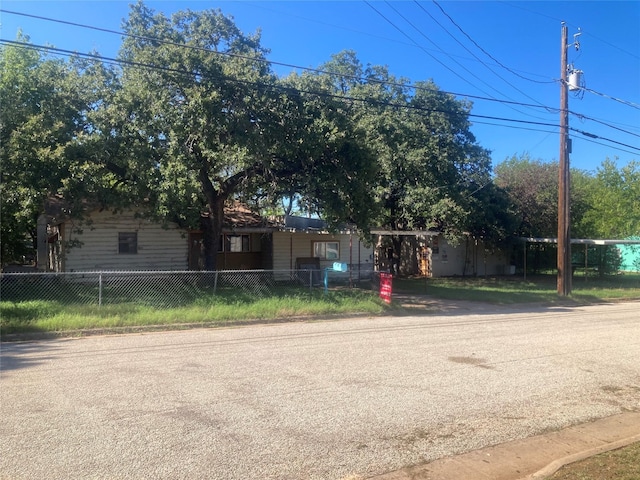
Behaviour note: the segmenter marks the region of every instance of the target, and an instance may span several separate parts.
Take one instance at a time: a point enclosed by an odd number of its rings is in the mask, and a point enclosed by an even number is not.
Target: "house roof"
[[[328,232],[327,223],[321,219],[287,215],[283,217],[275,217],[269,218],[262,216],[254,211],[247,205],[241,202],[230,202],[225,205],[224,212],[223,231],[227,233],[231,232],[264,233],[279,230],[309,232]],[[48,224],[59,224],[72,217],[72,207],[62,196],[52,196],[45,203],[45,216]],[[99,205],[91,205],[86,202],[82,204],[81,210],[87,212],[99,209]],[[354,226],[344,226],[338,229],[342,233],[350,233],[356,230]],[[202,213],[202,219],[208,216]]]
[[[47,198],[44,203],[44,214],[49,224],[54,225],[59,224],[67,220],[73,216],[74,205],[66,199],[60,195],[52,195]],[[86,201],[81,201],[79,204],[79,210],[84,212],[101,208],[98,204],[91,204]]]
[[[284,218],[284,228],[287,229],[297,230],[312,231],[310,230],[319,231],[323,231],[327,230],[327,226],[326,222],[319,218],[315,218],[296,216],[286,215]]]
[[[234,202],[233,204],[225,206],[224,212],[223,231],[236,231],[241,230],[257,232],[264,232],[271,231],[278,228],[278,223],[261,216],[253,211],[247,206],[239,202]]]

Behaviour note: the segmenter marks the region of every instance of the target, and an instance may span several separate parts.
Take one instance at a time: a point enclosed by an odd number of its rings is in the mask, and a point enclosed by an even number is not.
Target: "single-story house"
[[[427,230],[405,231],[395,231],[380,229],[376,229],[371,232],[377,236],[375,262],[376,270],[404,275],[420,275],[428,277],[509,275],[515,273],[515,267],[510,264],[509,252],[489,247],[481,240],[467,235],[456,244],[449,241],[439,232]],[[396,257],[393,251],[391,239],[394,235],[403,237],[401,256]]]
[[[203,231],[189,231],[171,223],[164,225],[144,217],[133,210],[115,212],[105,209],[89,210],[80,221],[65,214],[59,203],[53,202],[46,214],[41,215],[38,221],[38,270],[65,272],[113,270],[201,270],[203,266]],[[364,244],[355,230],[346,228],[336,232],[329,232],[321,220],[290,216],[277,219],[264,219],[239,203],[225,209],[223,233],[217,261],[219,270],[275,270],[320,269],[330,267],[334,262],[347,263],[352,271],[373,271],[373,248]]]

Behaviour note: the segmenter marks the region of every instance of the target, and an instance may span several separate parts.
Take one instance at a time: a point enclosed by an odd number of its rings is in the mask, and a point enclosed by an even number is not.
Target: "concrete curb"
[[[625,447],[637,442],[640,442],[640,434],[611,443],[603,445],[574,454],[565,457],[554,461],[536,472],[517,480],[542,480],[552,475],[564,466],[581,461],[596,455],[621,448]]]
[[[433,461],[370,477],[375,480],[544,480],[564,466],[601,453],[621,448],[640,441],[640,411],[628,411],[622,413],[571,426],[563,429],[487,447],[458,455],[438,459]]]

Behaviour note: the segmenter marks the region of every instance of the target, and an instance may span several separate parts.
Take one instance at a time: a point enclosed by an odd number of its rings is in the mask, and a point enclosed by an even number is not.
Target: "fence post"
[[[313,289],[313,270],[309,270],[309,277],[310,275],[309,281],[310,293],[312,293]]]
[[[214,290],[213,292],[215,296],[217,292],[218,275],[218,271],[216,269],[214,277]]]
[[[99,308],[102,304],[102,272],[100,272],[99,275],[99,296],[98,300]]]

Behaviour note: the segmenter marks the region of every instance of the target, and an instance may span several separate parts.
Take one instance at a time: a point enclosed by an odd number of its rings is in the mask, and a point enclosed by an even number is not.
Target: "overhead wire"
[[[397,103],[366,98],[352,97],[324,92],[313,91],[273,84],[251,81],[220,75],[216,79],[237,83],[257,86],[298,93],[312,94],[317,96],[370,104],[415,110],[419,111],[445,113],[455,115],[463,115],[472,117],[505,121],[526,124],[558,127],[553,123],[539,122],[486,115],[474,114],[465,111],[460,113],[445,109],[429,108],[403,103]],[[0,43],[41,51],[53,52],[68,57],[76,56],[87,59],[96,60],[115,65],[125,65],[193,77],[193,76],[208,77],[200,72],[188,71],[164,66],[108,57],[93,53],[83,53],[49,46],[37,45],[29,43],[0,39]]]
[[[513,8],[517,8],[532,13],[536,15],[556,21],[558,23],[562,22],[563,20],[540,12],[523,6],[521,4],[525,2],[512,3],[504,0],[497,0]],[[640,59],[640,56],[636,53],[631,52],[625,49],[606,40],[604,40],[588,32],[583,32],[583,34],[593,38],[601,42],[610,47],[618,50],[636,59]],[[575,25],[570,25],[575,28],[579,28]]]
[[[210,53],[216,55],[261,62],[273,65],[321,74],[338,75],[348,79],[357,80],[403,88],[409,88],[414,90],[469,98],[477,100],[497,102],[501,103],[528,107],[541,108],[557,113],[559,108],[500,99],[493,97],[486,97],[465,93],[461,93],[403,83],[394,82],[340,73],[309,67],[248,56],[229,52],[215,51],[202,47],[178,43],[147,36],[137,35],[115,30],[68,21],[8,10],[0,8],[0,12],[6,13],[83,28],[141,40],[158,42],[162,44]]]
[[[368,82],[428,91],[435,93],[466,97],[486,101],[494,101],[500,103],[547,109],[549,111],[559,111],[559,109],[542,105],[538,105],[466,94],[444,91],[436,88],[432,89],[420,86],[391,82],[370,78],[339,74],[335,72],[272,61],[265,59],[236,54],[229,52],[217,52],[205,48],[181,44],[158,39],[153,37],[148,37],[130,34],[119,31],[72,22],[7,10],[0,8],[1,12],[30,17],[99,31],[146,40],[156,41],[182,48],[190,48],[204,51],[210,53],[256,61],[319,73],[342,76]],[[638,135],[605,122],[570,111],[568,112],[579,117],[600,123],[608,127],[633,135]],[[118,59],[110,59],[111,63],[118,64]],[[472,114],[468,114],[473,117],[490,118]],[[52,50],[52,47],[42,47],[46,50]],[[518,121],[514,119],[504,119],[508,121]],[[10,41],[1,40],[6,43],[13,43]],[[528,122],[535,125],[540,122]],[[67,51],[68,55],[76,52]],[[104,59],[109,60],[104,57],[96,56]],[[596,137],[608,140],[603,137]],[[627,145],[619,142],[622,145]]]
[[[580,89],[599,96],[609,99],[613,100],[620,103],[631,107],[636,109],[640,109],[640,105],[639,105],[635,103],[614,97],[594,90],[584,87],[580,87]]]
[[[251,57],[247,55],[236,54],[229,52],[214,51],[201,47],[173,42],[152,37],[132,34],[116,30],[47,17],[4,9],[0,8],[0,12],[21,16],[93,30],[141,40],[153,41],[168,45],[200,51],[230,57],[262,62],[272,65],[282,66],[299,70],[322,74],[336,75],[336,72],[315,68],[302,66],[260,58]],[[533,104],[508,100],[498,99],[494,97],[486,97],[465,93],[455,92],[415,85],[368,78],[340,73],[342,77],[359,81],[366,80],[367,82],[403,88],[408,88],[418,91],[427,91],[432,93],[456,96],[477,100],[501,103],[508,105],[514,105],[533,108],[542,108],[553,113],[558,113],[560,109],[540,104]],[[588,117],[576,112],[570,111],[568,112],[580,118],[592,120],[615,129],[619,129],[603,121]],[[615,99],[624,103],[626,101]]]
[[[470,54],[492,73],[517,91],[521,94],[535,102],[541,105],[542,104],[518,88],[496,72],[473,52],[457,39],[454,35],[450,33],[448,29],[441,24],[437,19],[416,0],[413,2],[426,14],[439,26],[455,41]],[[542,83],[554,83],[553,82],[539,82]],[[528,79],[532,81],[534,80]]]
[[[472,76],[485,85],[499,94],[507,98],[512,99],[502,92],[482,79],[448,54],[426,35],[410,20],[400,12],[388,1],[384,2],[399,16],[406,22],[424,38],[438,48],[443,53],[453,60],[458,65]],[[543,105],[533,98],[510,84],[515,89],[520,93],[535,102],[544,107]],[[525,113],[512,107],[511,108],[519,113],[526,115]],[[422,49],[422,46],[416,42],[417,46]],[[481,89],[479,90],[488,95],[490,95]],[[408,37],[406,33],[402,31],[403,34]],[[385,20],[389,21],[385,16]],[[534,117],[539,119],[539,117]],[[471,83],[467,81],[467,83]]]
[[[488,52],[475,41],[470,35],[466,33],[444,9],[438,2],[437,0],[431,0],[440,10],[462,34],[466,36],[476,47],[500,66],[511,73],[523,79],[536,83],[555,83],[555,80],[549,81],[542,81],[529,78],[522,75],[510,68],[505,65]]]
[[[402,29],[392,21],[378,9],[373,6],[369,1],[365,0],[363,2],[403,35],[411,41],[419,48],[428,55],[435,61],[466,83],[474,87],[474,86],[471,82],[456,71],[437,58],[425,49],[412,38]],[[475,87],[486,95],[488,95],[492,98],[497,99],[475,85]],[[470,72],[475,78],[479,78]],[[514,109],[523,115],[524,113]]]
[[[381,101],[369,98],[348,97],[343,95],[332,94],[327,92],[320,92],[260,82],[251,81],[220,75],[218,79],[230,82],[283,91],[306,94],[352,102],[366,103],[374,105],[392,107],[432,113],[434,112],[455,115],[463,115],[473,118],[510,122],[521,124],[552,127],[557,128],[557,124],[510,118],[487,115],[474,114],[467,112],[458,113],[443,109],[420,107],[422,106]],[[75,56],[117,65],[126,65],[137,68],[142,68],[166,72],[171,74],[206,77],[199,72],[190,71],[121,59],[111,58],[96,54],[81,53],[49,46],[36,45],[29,43],[0,39],[0,43],[40,51],[50,51],[63,56]],[[640,148],[575,128],[569,126],[570,130],[594,139],[599,139],[632,149],[640,151]]]

